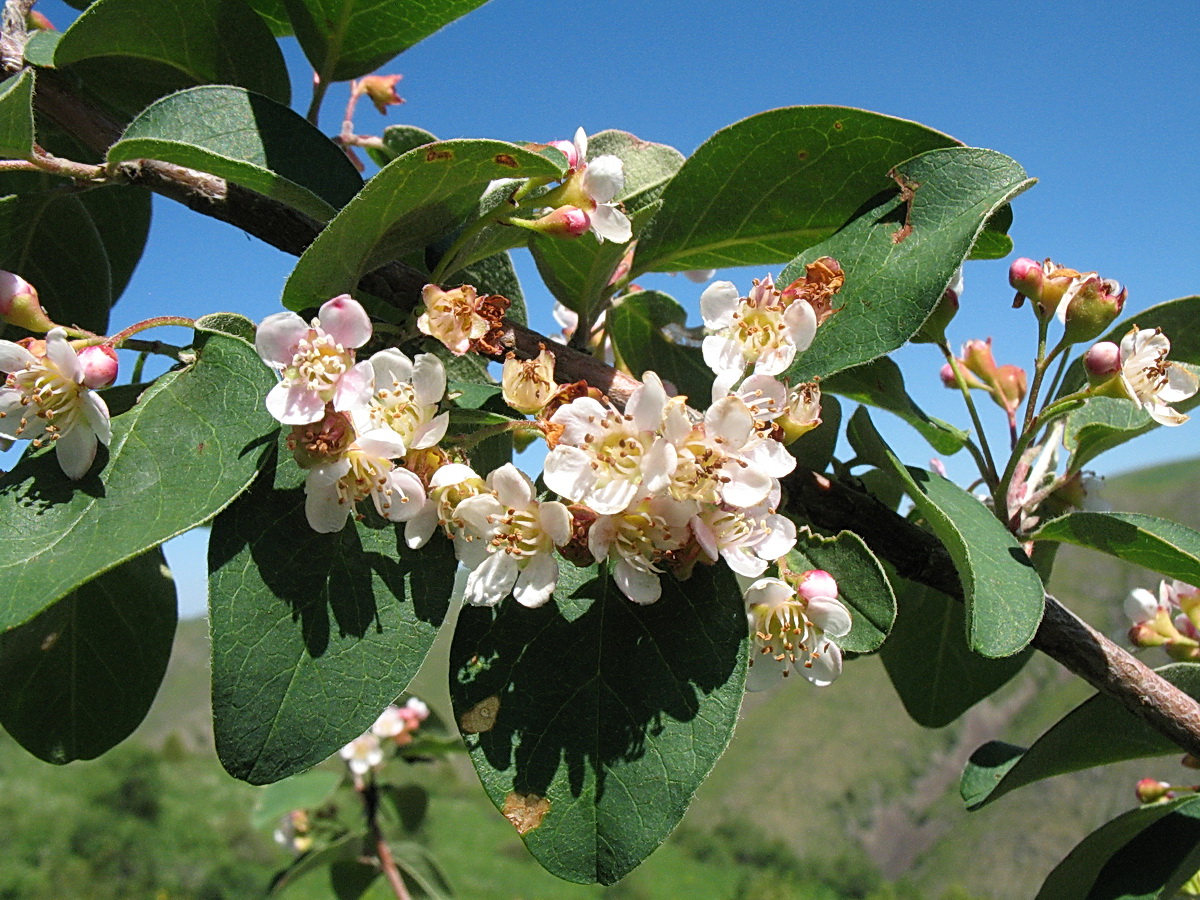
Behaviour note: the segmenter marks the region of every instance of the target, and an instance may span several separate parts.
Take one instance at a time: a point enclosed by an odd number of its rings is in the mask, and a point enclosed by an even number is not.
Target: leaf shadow
[[[569,602],[529,610],[508,598],[497,611],[467,606],[461,613],[451,657],[452,693],[469,748],[474,743],[492,769],[511,772],[514,792],[547,796],[563,768],[572,797],[594,791],[597,803],[604,796],[612,769],[678,748],[678,733],[660,747],[654,741],[679,722],[705,729],[704,699],[734,678],[745,655],[746,622],[739,604],[721,603],[711,584],[679,583],[664,575],[664,597],[650,606],[638,606],[625,599],[602,572],[576,588]],[[475,716],[481,709],[492,713],[474,735]],[[681,760],[661,760],[662,772],[678,770]]]
[[[17,505],[46,511],[56,506],[68,503],[80,492],[97,500],[106,496],[106,486],[100,476],[109,462],[109,450],[103,445],[98,445],[96,457],[91,467],[81,480],[71,480],[66,476],[59,465],[55,451],[51,448],[26,452],[15,469],[0,478],[0,496],[9,495]]]

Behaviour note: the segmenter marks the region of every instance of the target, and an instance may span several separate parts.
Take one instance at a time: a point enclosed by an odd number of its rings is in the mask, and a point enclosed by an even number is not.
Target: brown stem
[[[375,849],[381,870],[398,900],[412,900],[388,844],[382,834],[378,821],[379,793],[373,772],[365,782],[356,781],[355,786],[363,800],[365,818],[368,831],[368,838]]]
[[[1047,598],[1046,614],[1033,644],[1121,703],[1192,754],[1200,755],[1200,706],[1062,608],[1052,597]],[[855,530],[880,557],[891,561],[906,576],[960,598],[962,592],[945,549],[932,537],[862,493],[811,471],[790,476],[791,509],[827,528]],[[320,230],[321,224],[281,203],[237,188],[214,176],[157,161],[121,166],[119,176],[184,204],[195,211],[225,221],[283,251],[299,256]],[[80,97],[61,72],[41,70],[35,104],[42,113],[100,157],[121,133],[121,125]],[[557,346],[555,378],[562,383],[586,379],[622,406],[639,382],[581,351]],[[390,263],[362,277],[360,287],[405,312],[416,308],[427,277],[419,271],[399,263]],[[24,15],[30,5],[22,0],[7,0],[0,44],[0,70],[10,75],[23,69]],[[548,338],[510,322],[511,348],[519,358],[532,359]]]

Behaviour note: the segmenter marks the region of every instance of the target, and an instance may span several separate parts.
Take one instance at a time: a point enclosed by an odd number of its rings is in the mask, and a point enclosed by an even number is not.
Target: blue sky
[[[1200,169],[1200,11],[1192,4],[1046,3],[1042,4],[713,2],[493,0],[379,70],[404,74],[398,90],[408,102],[382,117],[366,102],[360,105],[355,122],[360,133],[378,133],[389,123],[417,124],[442,138],[491,137],[520,141],[569,138],[579,124],[591,132],[617,127],[690,153],[713,132],[748,115],[779,106],[814,104],[855,106],[910,119],[1013,157],[1041,181],[1014,204],[1016,255],[1045,258],[1119,279],[1130,287],[1127,313],[1200,290],[1200,187],[1195,173]],[[228,308],[258,319],[274,311],[293,259],[232,228],[156,198],[152,235],[140,268],[113,316],[113,330],[156,313],[195,315]],[[1028,365],[1035,335],[1029,310],[1011,311],[1006,261],[968,263],[962,312],[947,332],[955,345],[970,337],[993,337],[998,361]],[[910,347],[897,356],[917,401],[935,414],[965,425],[961,404],[936,381],[941,357],[930,347]],[[1194,421],[1169,434],[1173,440],[1147,438],[1099,461],[1104,472],[1195,454]],[[168,547],[186,612],[203,610],[202,540],[192,537]],[[550,329],[549,300],[526,256],[516,260],[535,324]],[[294,41],[285,41],[297,108],[307,107],[311,74]],[[699,286],[666,276],[641,281],[674,294],[698,320]],[[925,466],[931,450],[900,425],[888,433],[908,462]],[[348,90],[337,85],[326,100],[321,126],[331,135],[337,131]],[[77,13],[57,0],[37,5],[61,30]],[[950,463],[951,476],[969,477],[964,453]],[[1003,441],[1003,416],[989,408],[995,441]],[[741,285],[759,272],[721,272]]]

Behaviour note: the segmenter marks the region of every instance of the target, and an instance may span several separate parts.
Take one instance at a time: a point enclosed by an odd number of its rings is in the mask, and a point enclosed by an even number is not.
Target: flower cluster
[[[1129,634],[1132,644],[1141,647],[1161,646],[1172,658],[1182,661],[1194,661],[1200,659],[1200,589],[1176,580],[1162,580],[1157,597],[1145,588],[1137,588],[1131,591],[1124,603],[1124,610],[1132,625]]]
[[[355,777],[360,778],[368,773],[381,767],[385,761],[384,744],[389,741],[398,748],[411,742],[415,734],[429,715],[428,705],[413,696],[402,706],[390,705],[383,711],[369,730],[343,747],[338,753]]]
[[[396,349],[384,349],[365,361],[356,361],[355,351],[369,341],[373,328],[363,307],[346,294],[326,302],[311,323],[288,311],[270,316],[259,325],[255,344],[261,357],[280,372],[281,380],[267,396],[266,407],[279,422],[292,426],[287,442],[298,464],[307,471],[305,512],[312,529],[326,534],[341,530],[358,501],[370,498],[380,516],[395,522],[409,522],[417,518],[427,506],[426,484],[405,464],[406,456],[433,448],[445,434],[449,415],[437,411],[447,386],[443,364],[432,354],[420,354],[413,361]]]
[[[811,570],[795,575],[782,567],[784,578],[760,578],[745,591],[744,599],[756,652],[752,654],[747,686],[749,690],[762,690],[794,671],[817,686],[826,686],[838,677],[842,668],[842,652],[836,640],[849,634],[852,623],[849,611],[838,599],[838,587],[832,576],[823,570]]]

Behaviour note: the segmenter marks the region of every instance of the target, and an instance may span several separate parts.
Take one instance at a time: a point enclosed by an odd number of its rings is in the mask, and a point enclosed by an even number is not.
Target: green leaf
[[[217,312],[204,315],[195,320],[195,327],[203,331],[220,333],[253,344],[256,336],[256,326],[254,322],[238,313]]]
[[[281,817],[294,810],[301,809],[315,809],[323,805],[343,780],[342,773],[323,770],[310,770],[271,784],[262,789],[258,796],[251,818],[252,827],[261,828],[274,825]]]
[[[134,408],[112,420],[112,441],[107,453],[102,449],[86,478],[74,483],[63,474],[51,449],[27,454],[0,482],[0,526],[7,535],[21,534],[21,541],[0,542],[0,631],[26,623],[42,609],[98,575],[212,518],[250,484],[278,425],[265,410],[262,399],[275,380],[249,344],[223,335],[198,333],[201,343],[195,363],[163,375],[144,393]]]
[[[1140,328],[1161,328],[1171,341],[1170,357],[1173,361],[1200,365],[1200,330],[1194,327],[1200,312],[1200,296],[1188,296],[1155,305],[1115,324],[1100,340],[1119,343],[1135,325]],[[1068,368],[1057,395],[1061,397],[1080,389],[1088,383],[1081,358],[1077,358]]]
[[[1027,749],[1000,742],[989,742],[978,749],[964,771],[960,791],[969,808],[976,809],[1019,787],[1057,775],[1128,760],[1178,753],[1178,747],[1112,698],[1102,694],[1096,694],[1062,718]],[[1175,663],[1155,670],[1158,674],[1193,698],[1200,699],[1200,666],[1188,663]]]
[[[628,132],[617,130],[604,130],[588,138],[588,159],[593,160],[602,155],[612,155],[622,160],[625,180],[624,187],[615,199],[624,205],[626,212],[631,215],[654,204],[670,181],[679,171],[685,160],[678,150],[668,145],[643,140]]]
[[[297,37],[306,55],[323,82],[344,81],[372,72],[396,56],[456,19],[482,5],[487,0],[408,0],[402,3],[373,0],[284,0]]]
[[[78,199],[94,224],[108,262],[112,303],[116,303],[126,288],[141,258],[149,233],[151,217],[151,192],[145,188],[123,184],[113,185],[92,189],[78,195]]]
[[[147,714],[167,668],[177,623],[175,585],[160,550],[152,550],[111,570],[75,590],[25,624],[0,635],[0,681],[9,687],[0,694],[0,723],[26,750],[44,761],[59,764],[98,757],[131,734]]]
[[[903,375],[899,367],[890,358],[882,357],[871,362],[845,369],[821,382],[822,391],[835,393],[857,402],[870,405],[893,413],[912,426],[941,454],[952,455],[962,448],[968,437],[967,433],[941,420],[928,416],[913,400],[906,390]]]
[[[545,157],[504,142],[485,140],[456,140],[437,143],[411,150],[380,170],[317,237],[301,257],[284,288],[283,303],[288,309],[301,310],[318,305],[334,295],[355,290],[361,275],[407,253],[423,250],[461,227],[475,209],[491,180],[514,177],[558,177],[561,173],[558,165]]]
[[[1084,512],[1080,511],[1046,522],[1032,535],[1031,539],[1070,543],[1100,551],[1131,563],[1191,584],[1200,583],[1200,532],[1175,522],[1147,515],[1128,513]]]
[[[447,877],[432,853],[421,844],[411,841],[406,842],[394,842],[390,845],[394,858],[406,876],[406,880],[410,880],[431,900],[448,900],[455,895]]]
[[[415,126],[407,125],[391,125],[384,129],[381,139],[383,144],[381,148],[367,146],[363,148],[371,159],[381,168],[396,158],[417,147],[436,142],[437,138],[431,133]]]
[[[213,85],[191,88],[158,100],[134,119],[106,155],[110,165],[145,158],[157,159],[207,172],[287,204],[323,223],[358,192],[363,182],[344,153],[298,114],[266,97],[237,87]]]
[[[290,101],[290,87],[282,53],[264,20],[243,0],[157,0],[151,4],[139,0],[97,0],[65,31],[55,51],[55,65],[61,67],[98,58],[128,57],[170,67],[195,84],[233,84],[261,93],[287,106]],[[120,68],[125,62],[106,61],[108,67]]]
[[[277,38],[289,37],[293,35],[292,25],[287,13],[284,0],[248,0],[249,5],[260,15],[269,28],[273,36]]]
[[[307,524],[303,489],[276,490],[269,471],[214,522],[209,551],[214,731],[218,756],[233,776],[257,784],[274,782],[316,764],[368,729],[380,712],[404,690],[424,659],[445,616],[457,566],[450,543],[439,535],[417,552],[405,547],[402,531],[376,517],[352,522],[338,534],[318,534]],[[290,478],[299,472],[289,459],[282,477]]]
[[[1000,659],[988,659],[971,651],[965,640],[965,609],[963,604],[938,591],[894,576],[892,582],[898,595],[899,609],[895,625],[881,651],[884,666],[908,714],[922,727],[940,728],[954,721],[976,703],[989,696],[1019,673],[1032,655],[1031,649]]]
[[[782,263],[834,234],[873,196],[894,186],[888,177],[889,169],[922,152],[956,145],[953,138],[908,121],[854,109],[831,107],[793,107],[768,111],[740,121],[714,134],[689,157],[662,193],[664,207],[651,232],[640,242],[633,273]]]
[[[795,571],[802,572],[811,568],[822,569],[835,575],[841,600],[851,611],[852,628],[848,636],[837,641],[842,650],[858,653],[869,653],[879,648],[884,642],[896,618],[896,600],[886,574],[875,556],[859,536],[849,531],[842,531],[838,535],[828,538],[813,534],[801,534],[795,550],[789,556],[789,565]]]
[[[1094,397],[1087,400],[1083,407],[1068,414],[1063,441],[1071,451],[1069,469],[1076,471],[1101,454],[1137,437],[1161,427],[1137,404],[1124,398]],[[1188,411],[1200,404],[1200,394],[1173,404],[1173,408],[1182,412]]]
[[[799,356],[785,375],[790,382],[807,381],[879,358],[897,348],[915,334],[937,304],[993,212],[1034,183],[1016,162],[994,151],[971,148],[954,148],[929,152],[896,166],[906,185],[917,185],[910,204],[893,192],[875,200],[835,235],[806,251],[783,270],[777,282],[782,286],[803,275],[805,264],[825,255],[838,259],[846,274],[845,285],[834,302],[842,308],[819,328],[810,348]]]
[[[315,849],[300,856],[284,869],[276,874],[268,890],[268,896],[276,896],[296,884],[298,880],[312,872],[326,866],[331,867],[340,862],[356,860],[361,855],[367,835],[362,832],[352,832],[338,838],[326,846]]]
[[[112,273],[104,240],[88,208],[80,197],[58,191],[47,191],[0,198],[0,268],[19,274],[37,288],[42,305],[53,320],[70,323],[97,333],[105,333],[114,296],[112,290]]]
[[[902,484],[931,529],[947,548],[964,589],[965,628],[969,649],[988,657],[997,658],[1017,653],[1029,644],[1040,622],[1044,608],[1044,586],[1019,543],[980,501],[945,478],[918,468],[904,466],[877,433],[865,408],[860,407],[851,418],[849,432],[855,448],[866,448],[869,461],[888,469]]]
[[[379,879],[381,872],[379,867],[356,859],[342,859],[333,862],[330,867],[330,886],[336,900],[358,900],[364,896],[373,883]]]
[[[36,67],[50,68],[54,67],[54,55],[62,34],[56,31],[38,30],[30,35],[24,47],[24,57],[26,62]]]
[[[1048,876],[1035,900],[1133,900],[1137,898],[1160,898],[1167,900],[1200,869],[1200,798],[1191,795],[1170,801],[1144,806],[1125,813],[1088,835]]]
[[[549,872],[572,882],[614,884],[656,848],[681,818],[694,793],[730,740],[743,693],[748,639],[744,607],[735,579],[725,566],[701,567],[683,584],[664,574],[662,599],[645,607],[628,602],[602,568],[579,569],[562,563],[554,604],[528,610],[508,598],[495,609],[466,607],[460,616],[450,653],[451,695],[468,750],[490,799],[516,824],[529,850]]]
[[[34,120],[32,104],[35,77],[33,70],[26,70],[0,82],[0,155],[6,158],[27,159],[33,155],[34,133]]]
[[[640,291],[626,294],[619,298],[607,313],[606,328],[617,356],[629,370],[639,376],[647,370],[655,370],[663,378],[673,383],[679,392],[690,398],[692,406],[701,410],[710,404],[714,374],[704,362],[699,346],[687,346],[669,337],[663,329],[673,325],[681,330],[686,321],[686,311],[669,295],[656,291]]]
[[[971,250],[970,259],[983,260],[1003,259],[1013,251],[1013,242],[1007,233],[1013,221],[1013,213],[1010,205],[1003,205],[988,220],[983,231],[979,236]]]

